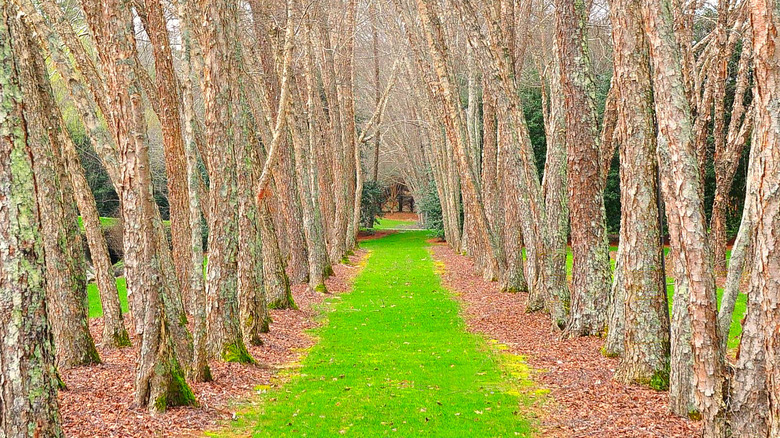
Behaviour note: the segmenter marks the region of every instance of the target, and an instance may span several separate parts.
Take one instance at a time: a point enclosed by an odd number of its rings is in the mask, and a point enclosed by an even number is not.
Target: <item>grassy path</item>
[[[466,332],[464,323],[459,314],[459,306],[441,285],[425,243],[426,232],[405,232],[362,243],[363,247],[372,251],[367,265],[355,280],[352,292],[329,300],[326,305],[330,311],[327,324],[316,332],[320,339],[304,361],[298,375],[280,389],[264,394],[260,404],[248,409],[226,432],[259,436],[289,437],[294,436],[400,436],[474,437],[527,436],[533,431],[530,424],[518,411],[527,400],[509,383],[512,379],[501,369],[499,355],[493,352],[482,338]]]

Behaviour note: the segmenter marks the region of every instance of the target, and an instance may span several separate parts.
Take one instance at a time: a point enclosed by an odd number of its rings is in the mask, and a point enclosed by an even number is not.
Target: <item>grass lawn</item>
[[[89,318],[95,318],[103,316],[102,308],[102,304],[99,292],[95,283],[93,282],[88,285],[87,291]],[[122,313],[127,313],[128,311],[127,294],[126,281],[124,277],[117,278],[117,285]]]
[[[529,436],[533,430],[530,422],[518,413],[521,404],[531,402],[516,389],[527,382],[510,377],[501,354],[494,351],[482,337],[466,332],[458,304],[442,286],[426,247],[427,231],[396,233],[361,245],[372,252],[367,265],[355,280],[351,293],[328,299],[323,306],[327,311],[327,323],[315,332],[320,339],[304,360],[298,374],[281,388],[261,396],[261,403],[246,409],[224,434],[280,437],[327,436],[431,436],[444,437]]]
[[[378,224],[375,224],[373,229],[378,230],[396,229],[400,229],[412,227],[416,226],[417,222],[413,220],[405,220],[389,219],[380,217],[378,220]]]
[[[100,217],[100,222],[102,226],[108,226],[113,225],[119,222],[119,219],[110,217]],[[80,215],[78,218],[78,224],[81,230],[84,230],[83,221]]]

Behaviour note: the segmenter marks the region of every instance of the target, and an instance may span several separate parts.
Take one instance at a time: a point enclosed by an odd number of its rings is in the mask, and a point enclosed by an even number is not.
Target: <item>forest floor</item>
[[[509,352],[524,358],[533,371],[531,379],[550,391],[547,403],[543,406],[540,429],[542,437],[690,437],[698,435],[699,424],[673,415],[668,410],[668,394],[644,387],[620,384],[611,379],[620,359],[604,357],[600,352],[603,342],[603,338],[587,337],[565,340],[553,331],[548,316],[540,313],[525,313],[527,294],[500,293],[497,282],[485,282],[476,271],[473,262],[467,257],[457,254],[447,244],[436,244],[430,248],[440,266],[445,285],[457,293],[459,299],[464,305],[466,320],[470,330],[507,346]]]
[[[393,234],[361,243],[361,247],[371,252],[366,267],[355,279],[351,292],[326,300],[326,322],[315,332],[319,340],[302,362],[300,368],[293,370],[281,388],[269,391],[244,408],[228,429],[218,432],[217,436],[382,436],[386,435],[454,437],[471,436],[529,436],[534,432],[533,407],[543,396],[528,379],[528,369],[518,357],[503,353],[504,347],[468,332],[452,293],[442,286],[427,244],[428,232],[416,231]]]

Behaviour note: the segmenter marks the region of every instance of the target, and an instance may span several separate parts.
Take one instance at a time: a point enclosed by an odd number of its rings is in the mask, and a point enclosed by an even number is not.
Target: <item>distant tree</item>
[[[382,216],[383,189],[377,181],[364,181],[361,205],[361,226],[365,228],[372,228],[377,223],[377,219]]]

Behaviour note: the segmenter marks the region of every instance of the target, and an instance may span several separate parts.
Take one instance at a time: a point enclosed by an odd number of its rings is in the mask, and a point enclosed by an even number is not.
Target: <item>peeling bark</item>
[[[30,130],[26,124],[20,79],[25,63],[30,64],[29,54],[19,47],[27,44],[27,37],[15,9],[3,0],[0,4],[0,132],[0,243],[0,337],[3,347],[0,351],[0,435],[9,437],[62,436],[57,400],[57,379],[52,335],[48,321],[46,301],[47,288],[42,227],[37,201],[37,183],[32,161],[33,151],[27,140]]]

